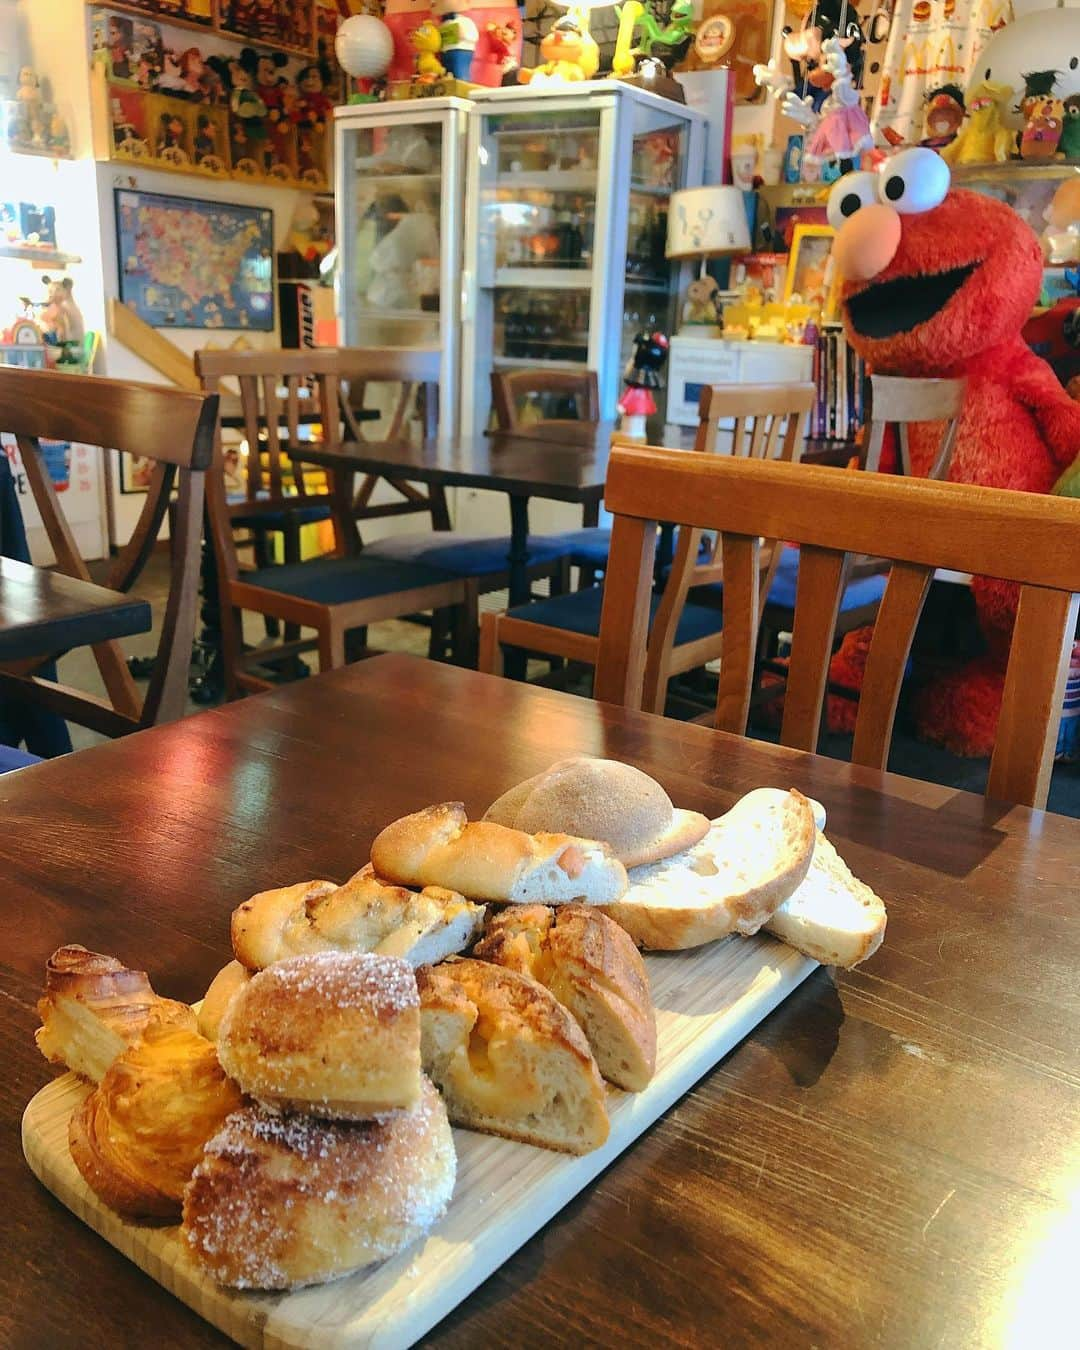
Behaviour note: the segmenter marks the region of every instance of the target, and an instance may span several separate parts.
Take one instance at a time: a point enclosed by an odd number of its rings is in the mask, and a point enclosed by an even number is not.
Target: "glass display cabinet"
[[[453,436],[458,427],[465,131],[471,104],[456,97],[354,105],[336,110],[337,302],[341,342],[352,347],[439,347],[442,353],[440,389],[440,435]]]
[[[668,203],[673,190],[701,183],[705,122],[687,107],[611,79],[539,91],[526,87],[477,91],[469,125],[463,323],[462,427],[467,434],[485,428],[490,412],[490,370],[539,366],[591,368],[597,371],[603,417],[613,417],[622,386],[621,373],[636,331],[645,327],[673,333],[682,267],[665,259]]]

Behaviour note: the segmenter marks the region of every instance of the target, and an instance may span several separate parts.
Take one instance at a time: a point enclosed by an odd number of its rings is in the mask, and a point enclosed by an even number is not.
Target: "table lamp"
[[[715,185],[680,190],[673,193],[669,203],[666,255],[670,260],[700,259],[699,276],[690,288],[682,320],[689,326],[716,325],[719,320],[714,307],[718,288],[706,270],[707,259],[749,252],[752,248],[743,192],[732,185]]]

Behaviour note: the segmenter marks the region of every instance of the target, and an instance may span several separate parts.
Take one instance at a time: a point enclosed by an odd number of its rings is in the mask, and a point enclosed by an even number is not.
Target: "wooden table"
[[[806,1345],[942,1346],[1075,1344],[1075,1261],[1080,1232],[1080,934],[1076,922],[1080,851],[1076,821],[985,803],[981,798],[441,665],[390,655],[8,777],[0,849],[5,940],[0,955],[5,1259],[0,1264],[0,1344],[10,1346],[223,1345],[223,1338],[85,1228],[38,1185],[18,1154],[18,1116],[50,1072],[31,1041],[44,961],[56,945],[75,940],[149,969],[160,993],[194,1000],[227,957],[232,906],[259,889],[318,874],[342,879],[364,860],[375,832],[394,816],[440,798],[460,798],[475,815],[508,786],[573,750],[624,757],[657,775],[680,804],[716,814],[757,784],[795,785],[827,804],[830,834],[852,866],[888,900],[890,919],[883,949],[851,975],[821,969],[635,1145],[428,1337],[426,1344],[451,1347]]]
[[[7,662],[41,657],[79,647],[150,631],[152,619],[150,604],[109,589],[55,572],[0,556],[0,661]]]

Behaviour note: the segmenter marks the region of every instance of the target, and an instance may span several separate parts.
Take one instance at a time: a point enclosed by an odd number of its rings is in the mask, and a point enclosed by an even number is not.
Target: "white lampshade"
[[[751,244],[743,193],[739,188],[728,185],[686,189],[673,193],[669,207],[666,256],[673,259],[694,258],[749,252]]]

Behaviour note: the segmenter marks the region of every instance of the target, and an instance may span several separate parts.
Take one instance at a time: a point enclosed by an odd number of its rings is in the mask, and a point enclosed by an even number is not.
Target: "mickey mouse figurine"
[[[621,416],[620,430],[630,439],[646,440],[646,419],[658,411],[652,391],[662,387],[661,371],[668,357],[669,339],[661,333],[642,331],[634,336],[633,351],[624,370],[624,381],[627,387],[616,406]]]

